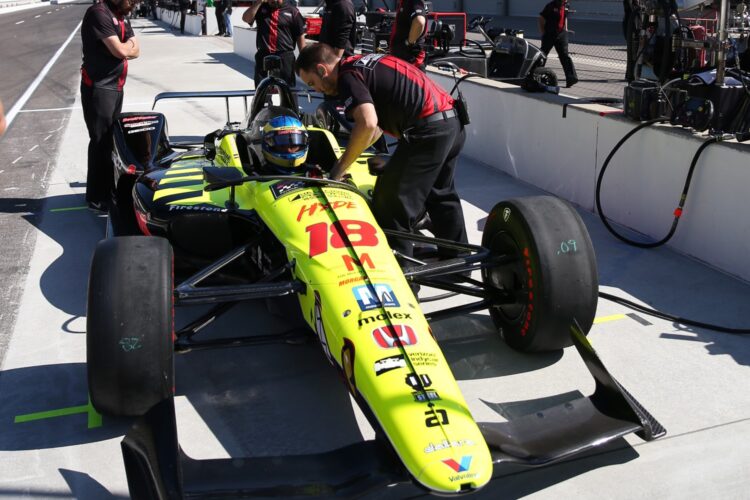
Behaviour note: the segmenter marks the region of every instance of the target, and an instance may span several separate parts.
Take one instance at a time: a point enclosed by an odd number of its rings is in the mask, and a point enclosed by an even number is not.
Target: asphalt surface
[[[77,101],[78,51],[74,40],[0,141],[3,254],[15,251],[14,258],[2,261],[3,293],[15,286],[15,302],[2,310],[16,319],[12,329],[4,315],[2,334],[11,337],[0,371],[0,497],[109,499],[129,497],[119,445],[132,420],[100,418],[87,403],[85,338],[86,286],[91,253],[106,231],[103,219],[81,209],[86,167],[86,131]],[[472,498],[596,499],[605,498],[744,499],[750,489],[750,450],[746,445],[750,431],[750,345],[746,339],[644,315],[600,299],[596,323],[588,337],[612,373],[668,430],[668,437],[647,444],[630,435],[588,455],[542,469],[497,471],[493,483]],[[184,450],[195,459],[318,453],[373,437],[373,431],[348,396],[338,374],[326,362],[317,344],[312,341],[294,345],[274,344],[263,347],[194,352],[178,357],[176,371],[178,434]],[[476,420],[489,421],[534,410],[540,399],[593,392],[594,384],[574,350],[540,355],[521,355],[504,346],[485,313],[476,313],[431,325]],[[649,251],[625,246],[611,237],[592,213],[581,212],[596,249],[601,289],[675,315],[745,329],[750,286],[665,248]],[[230,40],[212,37],[180,37],[145,20],[135,21],[143,56],[133,61],[126,89],[124,111],[147,110],[154,95],[161,91],[240,89],[251,87],[252,63],[233,54]],[[479,243],[487,214],[498,200],[543,192],[462,156],[457,172],[457,187],[462,198],[470,241]],[[275,315],[262,304],[245,304],[206,328],[205,336],[277,333],[292,327],[287,311]],[[167,114],[172,136],[203,135],[224,122],[223,102],[161,103],[156,109]],[[414,498],[425,494],[412,486],[371,493],[370,498]],[[23,171],[14,167],[44,148],[50,164],[29,162]],[[184,324],[196,311],[178,310],[177,324]],[[57,126],[56,139],[56,148],[46,145],[44,138]],[[68,110],[47,111],[56,99]]]
[[[23,282],[38,231],[36,227],[41,222],[39,216],[51,169],[55,163],[63,131],[70,117],[76,96],[81,54],[80,33],[76,33],[36,88],[31,85],[78,26],[89,2],[56,5],[44,4],[0,11],[0,95],[7,115],[29,89],[34,90],[0,141],[0,224],[3,228],[0,244],[0,274],[3,284],[0,288],[0,361],[4,358],[6,347],[13,328]]]

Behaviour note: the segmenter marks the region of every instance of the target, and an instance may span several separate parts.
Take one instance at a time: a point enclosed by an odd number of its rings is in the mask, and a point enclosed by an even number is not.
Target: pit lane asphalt
[[[15,311],[17,318],[0,376],[0,498],[127,498],[128,491],[118,444],[131,421],[104,418],[101,423],[87,407],[85,372],[85,293],[89,262],[95,244],[104,234],[104,221],[79,208],[84,190],[86,134],[80,109],[68,110],[57,155],[52,160],[46,189],[29,212],[3,214],[4,219],[32,227],[36,245],[24,249],[30,257],[28,271],[2,278],[17,280],[24,294]],[[590,339],[612,373],[669,431],[668,437],[648,444],[631,435],[587,456],[542,469],[504,472],[474,498],[598,499],[603,498],[747,498],[749,487],[750,392],[747,388],[750,363],[749,339],[690,328],[638,314],[602,299]],[[343,385],[314,342],[297,345],[277,345],[189,353],[177,359],[178,429],[182,446],[193,458],[311,453],[331,449],[374,436],[358,409],[353,407]],[[575,393],[591,394],[594,385],[575,351],[531,356],[511,352],[496,336],[486,315],[478,313],[432,325],[476,420],[499,420],[497,409],[512,414],[533,409],[532,399]],[[748,326],[746,315],[750,286],[664,248],[648,251],[625,246],[610,237],[593,214],[582,212],[598,255],[600,280],[603,290],[681,316],[737,327]],[[142,46],[142,57],[132,62],[126,92],[124,111],[149,110],[152,97],[160,91],[240,89],[250,87],[252,64],[233,55],[230,40],[211,37],[181,37],[145,20],[134,21]],[[456,181],[463,200],[470,240],[479,243],[486,214],[498,200],[541,193],[485,165],[461,158]],[[161,103],[158,108],[168,116],[172,136],[202,135],[223,123],[223,102]],[[262,304],[245,304],[218,320],[207,335],[286,331],[289,320],[268,313]],[[412,487],[400,487],[370,495],[374,498],[405,498],[423,494]],[[63,93],[76,96],[74,108],[79,105],[76,80]],[[19,245],[16,234],[3,231],[4,239]],[[183,325],[187,315],[179,311],[177,321]],[[45,115],[25,112],[18,117]],[[232,107],[238,119],[240,104]]]

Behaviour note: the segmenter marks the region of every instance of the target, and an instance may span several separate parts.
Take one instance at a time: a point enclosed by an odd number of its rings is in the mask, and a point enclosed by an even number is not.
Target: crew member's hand
[[[410,56],[415,58],[418,57],[422,50],[419,44],[417,43],[410,44],[407,39],[406,44],[406,45],[408,52]]]
[[[346,173],[347,169],[345,168],[337,161],[334,165],[330,172],[329,176],[331,180],[342,181]]]

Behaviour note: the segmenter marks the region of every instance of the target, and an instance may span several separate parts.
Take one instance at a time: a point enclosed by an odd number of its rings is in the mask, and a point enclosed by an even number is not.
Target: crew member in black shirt
[[[539,29],[542,36],[542,45],[541,50],[547,56],[554,46],[557,53],[564,71],[566,79],[566,87],[570,87],[578,82],[576,71],[572,60],[568,52],[567,7],[567,0],[553,0],[547,4],[541,12],[538,19]]]
[[[131,0],[105,0],[89,7],[84,16],[81,29],[83,62],[81,68],[81,99],[85,122],[89,133],[87,186],[86,199],[91,209],[106,210],[113,187],[113,166],[111,158],[113,125],[122,108],[123,91],[128,69],[128,60],[138,57],[140,49],[127,16],[132,10]]]
[[[329,173],[332,179],[342,179],[350,165],[384,132],[398,138],[398,145],[382,174],[378,176],[372,200],[373,212],[382,228],[411,232],[426,211],[431,216],[434,236],[465,243],[467,239],[461,203],[454,184],[454,172],[457,159],[465,140],[465,132],[454,108],[454,100],[415,66],[396,57],[376,53],[339,59],[327,44],[315,44],[300,52],[296,65],[297,72],[307,85],[328,95],[336,95],[345,105],[347,114],[355,122],[346,150]],[[412,246],[407,242],[393,240],[393,248],[406,255],[412,255]]]
[[[391,54],[411,63],[424,71],[425,65],[425,53],[421,48],[426,26],[426,10],[424,0],[399,0],[395,21],[392,26],[389,48]]]
[[[354,55],[354,49],[356,45],[356,16],[352,0],[326,0],[325,12],[322,19],[322,24],[319,38],[319,42],[325,43],[332,47],[338,57]]]
[[[256,87],[267,74],[263,69],[263,59],[268,55],[278,55],[281,59],[281,77],[292,87],[296,86],[296,81],[294,69],[294,54],[295,42],[301,51],[305,46],[305,22],[298,9],[282,0],[256,0],[243,14],[242,19],[250,25],[257,21],[255,68],[254,78]]]

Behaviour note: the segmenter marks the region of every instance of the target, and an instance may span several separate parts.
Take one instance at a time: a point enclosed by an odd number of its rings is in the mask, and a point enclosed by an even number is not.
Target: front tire
[[[577,212],[567,202],[551,196],[538,196],[508,200],[498,203],[490,212],[483,234],[482,245],[490,250],[493,257],[506,256],[512,257],[512,261],[482,270],[483,281],[490,290],[494,288],[511,294],[513,301],[497,301],[489,310],[493,321],[508,346],[521,351],[554,351],[571,345],[569,327],[576,320],[585,334],[593,323],[597,305],[598,281],[595,254],[586,228]]]
[[[152,406],[173,394],[174,369],[173,354],[173,254],[169,243],[165,238],[138,236],[109,238],[98,244],[93,257],[89,280],[87,314],[87,367],[89,390],[93,407],[102,414],[113,416],[138,416],[146,413]]]
[[[538,67],[533,70],[533,76],[535,80],[542,84],[547,86],[554,87],[558,86],[558,78],[556,74],[552,69],[544,67]]]

